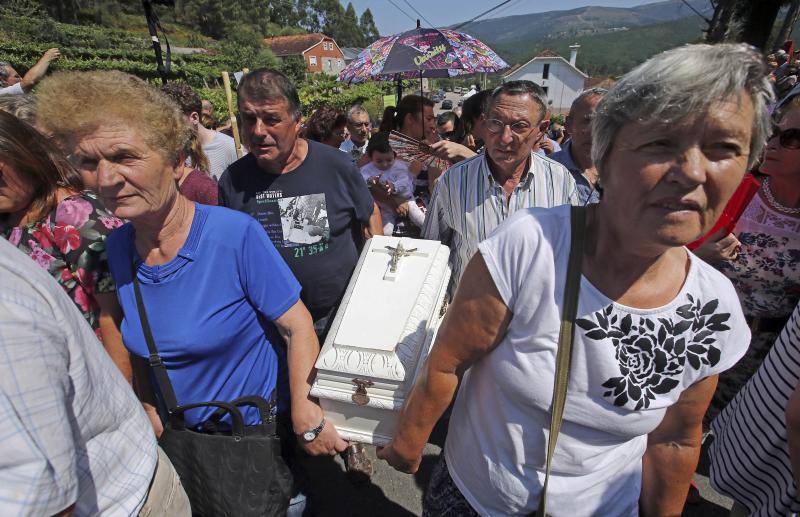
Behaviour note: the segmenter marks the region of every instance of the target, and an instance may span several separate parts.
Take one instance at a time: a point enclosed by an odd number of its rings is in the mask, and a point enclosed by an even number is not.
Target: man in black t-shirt
[[[348,155],[335,148],[300,138],[300,105],[296,89],[286,77],[275,71],[260,69],[245,75],[238,89],[238,105],[242,122],[242,138],[250,153],[229,166],[219,180],[219,204],[249,214],[260,222],[302,286],[301,298],[312,314],[317,332],[322,340],[357,262],[360,247],[365,239],[382,232],[379,214],[376,221],[372,196]]]

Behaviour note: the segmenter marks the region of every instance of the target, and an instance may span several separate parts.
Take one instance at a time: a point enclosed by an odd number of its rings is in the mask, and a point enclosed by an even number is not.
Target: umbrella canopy
[[[339,80],[348,83],[356,83],[371,80],[391,80],[399,78],[444,77],[486,72],[491,73],[507,68],[508,64],[486,45],[477,39],[467,34],[447,29],[427,29],[418,27],[413,30],[379,39],[363,50],[339,75]]]

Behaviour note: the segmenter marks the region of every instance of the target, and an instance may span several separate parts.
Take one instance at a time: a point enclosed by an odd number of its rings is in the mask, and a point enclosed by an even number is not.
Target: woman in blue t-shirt
[[[244,395],[259,395],[268,399],[276,387],[279,394],[278,411],[291,416],[291,423],[304,449],[311,454],[336,454],[347,447],[332,425],[325,425],[322,408],[308,397],[313,367],[320,348],[307,309],[299,299],[301,288],[261,227],[253,218],[232,210],[193,203],[179,193],[176,183],[183,171],[181,152],[189,135],[181,114],[168,99],[139,79],[118,72],[64,73],[42,85],[42,117],[59,137],[71,137],[73,159],[85,177],[91,177],[107,209],[117,217],[130,221],[107,238],[109,263],[124,313],[121,328],[124,342],[133,357],[136,385],[158,435],[161,429],[152,394],[153,389],[146,360],[149,355],[137,309],[132,277],[134,269],[157,348],[165,363],[179,405],[217,400],[228,401]],[[204,408],[186,412],[187,425],[200,429],[213,410]],[[257,409],[243,407],[246,426],[260,423]],[[74,113],[87,97],[92,99],[92,113]]]

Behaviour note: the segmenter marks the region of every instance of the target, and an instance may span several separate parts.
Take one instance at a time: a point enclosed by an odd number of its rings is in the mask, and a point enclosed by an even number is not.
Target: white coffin
[[[450,275],[449,248],[436,241],[394,237],[376,236],[369,241],[362,253],[316,363],[317,375],[310,394],[319,398],[328,420],[345,440],[381,445],[386,444],[393,435],[398,414],[419,370],[428,354],[446,306],[446,291]],[[398,258],[393,269],[393,256],[398,246],[411,253]]]

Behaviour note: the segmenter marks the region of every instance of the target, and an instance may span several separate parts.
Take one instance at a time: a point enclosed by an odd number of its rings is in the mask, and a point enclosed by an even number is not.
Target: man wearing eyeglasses
[[[354,105],[348,111],[347,116],[346,127],[350,134],[350,139],[346,140],[340,145],[339,149],[349,154],[356,165],[362,166],[361,160],[366,156],[366,150],[371,132],[371,125],[368,112],[361,105]]]
[[[496,88],[492,94],[489,108],[484,116],[485,151],[450,168],[439,178],[430,203],[422,236],[426,239],[438,240],[451,247],[450,264],[453,271],[448,294],[452,297],[465,267],[477,249],[478,244],[505,220],[518,210],[533,207],[551,207],[566,204],[580,204],[575,182],[566,168],[555,161],[532,152],[536,143],[549,126],[546,95],[542,88],[530,81],[511,81]]]

